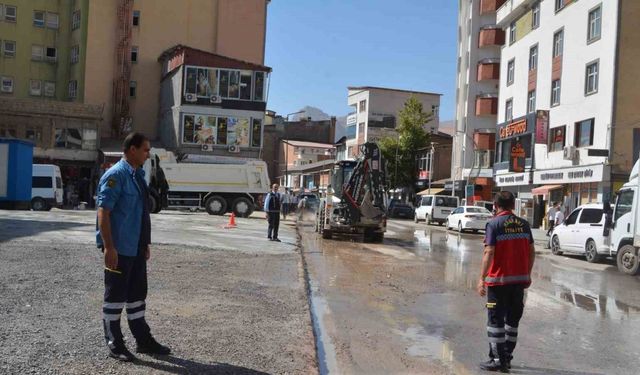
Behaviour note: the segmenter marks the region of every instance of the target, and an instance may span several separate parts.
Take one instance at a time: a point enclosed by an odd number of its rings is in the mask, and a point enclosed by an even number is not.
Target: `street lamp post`
[[[431,143],[430,153],[429,160],[429,169],[428,188],[429,194],[433,194],[431,192],[431,188],[433,169],[433,160],[435,151],[435,147],[434,147],[436,143],[432,142]]]

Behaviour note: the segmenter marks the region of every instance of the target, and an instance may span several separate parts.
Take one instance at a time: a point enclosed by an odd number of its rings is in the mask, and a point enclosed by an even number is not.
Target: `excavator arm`
[[[342,199],[346,204],[350,222],[355,223],[360,222],[362,216],[372,219],[383,215],[386,210],[386,202],[385,195],[386,191],[385,184],[386,178],[384,161],[379,148],[375,143],[368,142],[360,146],[360,155],[348,182],[344,184],[342,192]]]

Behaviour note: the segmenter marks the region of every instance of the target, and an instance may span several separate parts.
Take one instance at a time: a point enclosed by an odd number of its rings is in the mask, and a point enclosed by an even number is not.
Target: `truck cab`
[[[638,174],[640,167],[640,159],[634,166],[630,175],[629,182],[625,183],[621,189],[617,192],[616,202],[607,225],[609,229],[610,241],[610,254],[616,257],[618,269],[625,274],[636,275],[640,270],[640,262],[638,256],[638,250],[640,247],[640,236],[638,222],[639,217],[638,194],[639,181]]]

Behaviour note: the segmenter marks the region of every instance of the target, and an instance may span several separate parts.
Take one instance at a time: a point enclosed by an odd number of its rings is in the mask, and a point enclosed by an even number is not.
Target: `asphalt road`
[[[486,360],[487,351],[485,302],[474,290],[480,267],[483,235],[458,234],[436,226],[396,220],[389,222],[387,236],[382,244],[364,244],[359,239],[347,238],[324,240],[314,233],[310,222],[300,225],[304,256],[312,289],[312,308],[319,347],[321,373],[352,374],[478,374],[477,363]],[[512,373],[564,375],[591,374],[636,374],[640,363],[640,307],[639,278],[619,274],[612,259],[600,264],[590,264],[579,257],[554,256],[540,246],[533,274],[533,286],[528,290],[524,317],[521,322]]]

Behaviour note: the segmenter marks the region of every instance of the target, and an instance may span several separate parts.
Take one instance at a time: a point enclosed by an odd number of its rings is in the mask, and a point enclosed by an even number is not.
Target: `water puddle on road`
[[[334,345],[328,333],[324,323],[325,317],[326,315],[330,314],[327,302],[325,298],[315,295],[317,292],[312,291],[310,300],[313,329],[315,333],[319,370],[320,375],[333,374],[337,374],[338,372],[335,346]]]

